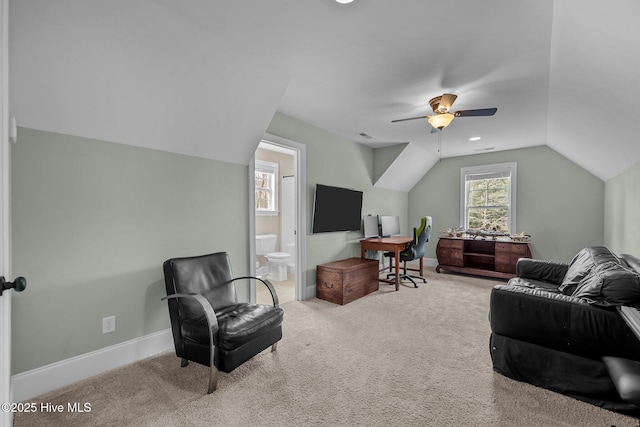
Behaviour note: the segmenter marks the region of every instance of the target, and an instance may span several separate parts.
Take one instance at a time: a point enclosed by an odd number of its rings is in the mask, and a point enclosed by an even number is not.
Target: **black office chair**
[[[217,388],[218,371],[230,372],[271,345],[271,351],[275,351],[282,334],[283,311],[280,307],[275,290],[269,281],[252,277],[233,278],[228,254],[223,252],[200,256],[169,259],[163,265],[165,280],[168,304],[176,355],[182,359],[181,367],[185,367],[191,361],[210,367],[208,394]],[[272,295],[273,305],[238,303],[234,281],[242,279],[253,279],[266,285]]]
[[[425,247],[426,243],[429,239],[432,226],[432,218],[428,216],[422,218],[420,226],[413,229],[413,240],[404,250],[400,252],[400,261],[403,262],[403,272],[400,276],[400,280],[406,279],[412,282],[415,288],[419,287],[414,279],[421,279],[425,284],[428,281],[423,276],[423,266],[422,259],[425,253]],[[420,260],[420,269],[407,268],[407,261],[413,261],[416,260]],[[393,261],[396,255],[392,252],[387,252],[384,255],[390,258],[390,268],[393,267]],[[408,269],[410,271],[418,271],[420,275],[413,275],[407,274]],[[386,275],[388,279],[395,274],[390,273]]]

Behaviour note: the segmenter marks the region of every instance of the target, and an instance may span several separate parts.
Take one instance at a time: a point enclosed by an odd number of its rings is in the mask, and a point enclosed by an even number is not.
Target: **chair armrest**
[[[215,350],[214,333],[218,331],[219,327],[216,314],[209,301],[203,295],[192,293],[179,293],[177,294],[172,294],[162,298],[161,300],[166,300],[184,298],[192,298],[199,302],[199,303],[203,309],[208,326],[209,341],[210,345],[209,352],[209,364],[210,370],[209,385],[207,391],[208,394],[216,390],[218,378],[218,370],[215,364]],[[183,362],[186,361],[183,357]]]
[[[251,279],[262,282],[267,287],[271,294],[273,302],[274,307],[279,307],[279,301],[275,289],[269,280],[263,279],[258,277],[248,276],[242,276],[244,277],[240,277],[232,279],[232,282],[236,280],[247,279]]]
[[[640,404],[640,362],[616,357],[604,356],[603,360],[618,393],[623,400],[636,404]]]
[[[546,261],[527,258],[520,258],[516,265],[516,276],[518,277],[542,281],[549,282],[559,285],[561,284],[567,272],[568,268],[568,264],[557,263]]]
[[[203,296],[199,294],[183,293],[179,293],[177,294],[173,294],[162,298],[161,300],[177,299],[182,298],[192,298],[199,302],[202,308],[206,318],[208,326],[210,343],[213,348],[214,343],[213,334],[218,331],[219,327],[216,315],[214,310],[208,300]]]

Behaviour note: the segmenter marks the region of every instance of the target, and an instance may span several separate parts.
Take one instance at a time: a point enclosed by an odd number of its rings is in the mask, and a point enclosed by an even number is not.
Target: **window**
[[[511,234],[515,232],[516,168],[516,163],[501,164],[461,168],[461,193],[462,197],[461,204],[461,222],[465,229],[473,229],[496,230]]]
[[[277,182],[278,165],[274,163],[257,160],[255,162],[255,208],[257,214],[272,215],[277,213]]]

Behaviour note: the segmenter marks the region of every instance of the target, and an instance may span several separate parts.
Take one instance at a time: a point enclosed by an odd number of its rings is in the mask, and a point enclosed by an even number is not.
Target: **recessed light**
[[[354,0],[336,0],[336,2],[343,4],[347,4],[352,2]]]
[[[477,141],[481,139],[481,137],[477,136],[469,138],[469,141]]]

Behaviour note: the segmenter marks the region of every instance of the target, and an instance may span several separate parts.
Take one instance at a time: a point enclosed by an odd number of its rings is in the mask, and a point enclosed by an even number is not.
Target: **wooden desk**
[[[387,282],[395,284],[396,291],[399,291],[399,265],[400,253],[413,239],[412,237],[398,236],[392,236],[394,237],[380,238],[371,238],[360,240],[361,248],[361,258],[365,258],[365,250],[376,250],[394,252],[395,256],[395,281],[388,281],[384,279],[380,279],[380,281]]]

